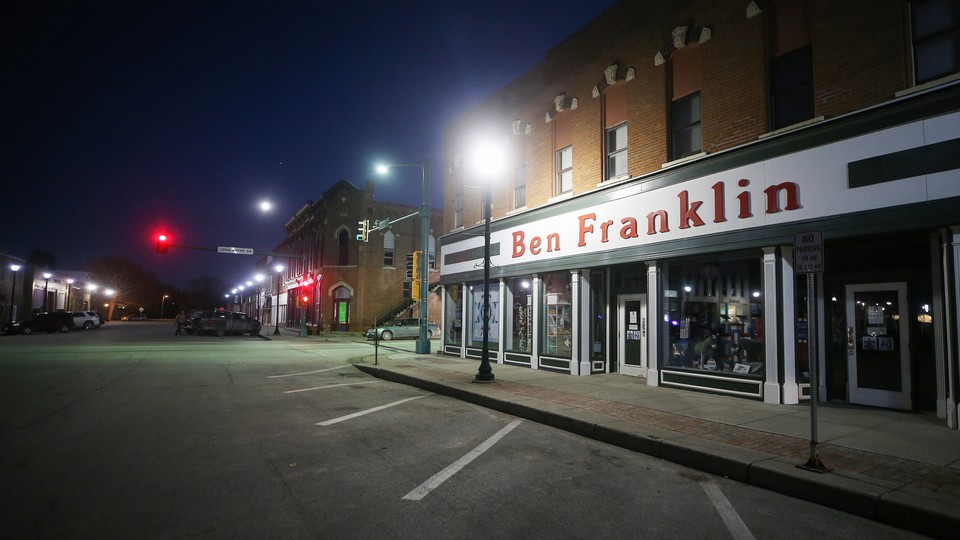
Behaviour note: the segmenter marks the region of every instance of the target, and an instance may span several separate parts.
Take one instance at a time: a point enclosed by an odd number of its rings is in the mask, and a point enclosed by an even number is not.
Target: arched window
[[[688,45],[674,52],[670,59],[671,77],[671,105],[670,109],[671,143],[670,154],[672,161],[700,153],[702,149],[700,89],[701,85],[701,53],[698,45]]]
[[[613,179],[627,176],[627,89],[625,84],[612,84],[605,89],[602,96],[603,101],[604,133],[604,151],[606,156],[605,167],[605,179]]]
[[[804,0],[779,0],[772,5],[773,11],[771,27],[772,55],[770,62],[770,93],[772,125],[774,130],[814,118],[814,101],[812,51],[808,2]]]
[[[387,267],[391,267],[395,266],[394,254],[395,246],[395,236],[393,232],[388,230],[383,234],[383,266]]]
[[[345,229],[341,229],[338,235],[338,265],[345,266],[349,264],[349,252],[348,235]]]

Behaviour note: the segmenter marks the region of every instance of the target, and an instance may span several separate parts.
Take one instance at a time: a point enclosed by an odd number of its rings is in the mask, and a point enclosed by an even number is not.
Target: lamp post
[[[429,172],[430,168],[429,160],[425,160],[421,163],[379,165],[376,170],[383,175],[389,168],[402,167],[419,167],[422,171],[422,200],[420,212],[421,218],[421,243],[422,251],[420,275],[420,330],[416,345],[416,354],[430,354],[430,342],[428,336],[428,302],[429,270],[429,253],[430,205]]]
[[[70,306],[70,302],[72,290],[72,286],[75,281],[74,278],[69,278],[66,280],[67,284],[67,290],[65,298],[65,310],[69,312],[71,308]]]
[[[48,272],[41,274],[45,281],[44,293],[43,312],[47,312],[48,292],[48,285],[49,281],[52,276],[52,274]]]
[[[94,293],[98,287],[97,285],[88,283],[87,286],[88,293],[87,308],[89,310],[93,310],[94,302]]]
[[[275,324],[275,328],[274,335],[279,335],[279,315],[280,317],[279,308],[279,302],[281,282],[281,274],[285,266],[277,264],[274,268],[277,274],[277,278],[276,301],[274,307]]]
[[[164,308],[165,300],[170,296],[166,294],[163,294],[161,302],[161,306],[160,319],[163,319],[164,313]]]
[[[17,272],[20,270],[21,266],[17,264],[11,264],[9,267],[12,272],[13,276],[11,290],[11,298],[10,317],[9,322],[13,322],[16,314],[15,296],[16,288],[16,284]]]
[[[263,318],[261,308],[262,283],[265,277],[263,274],[257,273],[254,278],[258,285],[257,290],[257,319],[262,321]]]
[[[504,152],[498,144],[488,142],[478,144],[472,159],[471,168],[481,177],[485,184],[481,186],[484,220],[483,291],[482,324],[482,347],[481,362],[477,373],[473,382],[493,382],[495,379],[489,359],[489,330],[491,314],[489,289],[491,260],[490,255],[490,228],[492,216],[492,182],[495,177],[503,168]]]

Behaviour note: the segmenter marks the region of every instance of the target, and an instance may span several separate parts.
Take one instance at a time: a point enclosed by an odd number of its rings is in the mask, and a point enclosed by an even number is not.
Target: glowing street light
[[[43,312],[47,312],[48,291],[48,287],[49,281],[52,276],[52,274],[48,272],[44,272],[42,275],[45,281],[44,293]]]
[[[165,294],[162,296],[161,307],[160,318],[163,319],[164,311],[164,304],[166,299],[169,298],[169,295]]]
[[[428,335],[428,313],[429,257],[430,204],[429,173],[430,169],[429,160],[425,160],[421,163],[389,164],[379,164],[374,168],[378,174],[386,174],[391,168],[402,167],[417,167],[422,169],[422,200],[420,212],[421,220],[421,246],[422,251],[420,275],[420,330],[416,345],[416,354],[430,354],[430,343]]]
[[[21,265],[15,264],[10,264],[9,268],[12,272],[13,277],[12,281],[11,292],[11,300],[10,317],[9,322],[13,323],[16,313],[15,294],[16,288],[16,284],[17,272],[21,269]]]

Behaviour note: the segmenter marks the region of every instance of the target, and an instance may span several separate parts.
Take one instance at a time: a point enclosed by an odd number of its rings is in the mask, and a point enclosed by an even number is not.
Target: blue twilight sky
[[[183,286],[189,278],[205,274],[231,281],[250,276],[256,258],[176,249],[164,256],[156,255],[151,239],[158,227],[166,226],[180,244],[202,246],[236,246],[268,251],[285,236],[282,225],[304,204],[341,178],[362,187],[372,176],[372,162],[382,158],[408,162],[430,159],[434,169],[433,203],[441,204],[442,136],[446,125],[543,59],[549,50],[614,4],[616,0],[556,0],[379,2],[363,0],[331,1],[50,1],[8,2],[0,10],[0,86],[2,133],[0,160],[3,226],[0,233],[0,252],[25,258],[34,247],[55,253],[60,269],[79,269],[96,256],[124,256],[155,272],[162,282]],[[420,177],[417,169],[400,169],[376,183],[378,200],[420,204]],[[266,197],[276,204],[272,214],[259,213],[256,203]]]

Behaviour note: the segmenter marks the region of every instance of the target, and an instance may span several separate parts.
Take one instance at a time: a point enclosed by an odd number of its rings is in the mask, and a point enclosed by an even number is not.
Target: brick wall
[[[541,63],[449,126],[446,135],[445,213],[443,233],[454,229],[454,197],[462,184],[471,184],[463,170],[453,166],[470,132],[480,126],[494,126],[512,136],[511,123],[517,120],[530,125],[531,133],[518,136],[526,138],[527,208],[547,205],[555,190],[553,126],[543,120],[554,108],[554,98],[561,94],[578,99],[578,107],[559,114],[572,114],[574,191],[576,195],[597,189],[602,182],[604,156],[601,99],[592,97],[593,87],[602,81],[605,67],[612,64],[634,69],[634,80],[616,82],[628,86],[628,170],[631,177],[658,171],[668,159],[668,90],[669,62],[655,66],[654,57],[658,51],[672,52],[671,31],[682,24],[691,28],[687,43],[696,43],[702,27],[711,29],[711,39],[701,45],[702,148],[711,153],[750,143],[770,130],[768,67],[770,25],[765,13],[748,19],[745,0],[699,0],[681,3],[635,0],[622,2],[556,47]],[[892,99],[895,92],[910,87],[908,6],[901,0],[811,0],[815,115],[830,118]],[[512,170],[505,173],[494,192],[494,219],[512,211]],[[468,229],[480,221],[480,194],[475,190],[464,190],[464,224]],[[762,8],[771,2],[757,2]]]

